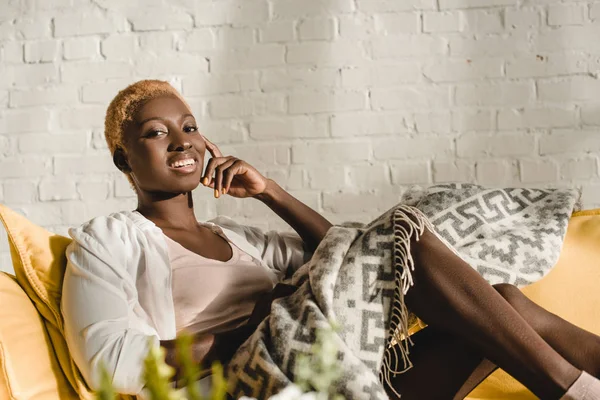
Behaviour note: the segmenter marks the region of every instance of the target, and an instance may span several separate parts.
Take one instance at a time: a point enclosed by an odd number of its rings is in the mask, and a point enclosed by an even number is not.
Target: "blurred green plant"
[[[160,347],[152,346],[144,362],[144,371],[143,376],[146,390],[151,400],[227,400],[227,384],[222,365],[218,363],[213,364],[211,377],[212,381],[211,392],[208,399],[201,394],[197,382],[202,373],[191,357],[192,336],[187,335],[181,335],[176,342],[177,361],[181,367],[181,377],[178,383],[185,387],[185,391],[173,387],[172,380],[175,374],[175,370],[164,362],[166,351]],[[335,393],[335,381],[342,375],[339,368],[338,353],[334,331],[330,329],[318,329],[317,338],[309,354],[302,354],[298,356],[295,369],[296,382],[271,399],[286,400],[306,399],[325,400],[344,400],[343,396]],[[101,368],[101,380],[99,389],[96,396],[96,400],[118,400],[117,395],[112,385],[111,378],[105,368]]]

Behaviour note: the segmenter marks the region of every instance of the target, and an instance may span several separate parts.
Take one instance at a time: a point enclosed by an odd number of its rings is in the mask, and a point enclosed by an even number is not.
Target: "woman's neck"
[[[153,222],[160,228],[191,228],[197,226],[197,220],[194,213],[192,193],[190,192],[184,194],[165,196],[157,196],[146,193],[140,195],[138,192],[138,205],[136,210],[145,217]]]

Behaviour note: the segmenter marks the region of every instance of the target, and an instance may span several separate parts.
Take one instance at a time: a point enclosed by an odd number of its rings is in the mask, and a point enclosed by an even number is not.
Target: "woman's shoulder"
[[[138,213],[134,211],[120,211],[108,215],[96,217],[76,227],[70,229],[69,233],[72,238],[77,241],[94,239],[103,242],[109,239],[115,239],[119,238],[122,240],[130,236],[132,232],[138,229],[153,226],[153,224]]]

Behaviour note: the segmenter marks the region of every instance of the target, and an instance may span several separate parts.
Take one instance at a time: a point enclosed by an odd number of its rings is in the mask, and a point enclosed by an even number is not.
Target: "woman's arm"
[[[328,220],[312,209],[294,197],[282,188],[272,179],[268,179],[265,190],[254,197],[263,202],[285,221],[298,233],[305,243],[310,251],[314,251],[332,225]]]

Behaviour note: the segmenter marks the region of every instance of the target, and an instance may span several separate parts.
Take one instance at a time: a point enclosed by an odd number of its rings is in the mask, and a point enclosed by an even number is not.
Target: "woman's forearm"
[[[269,178],[266,190],[255,197],[264,203],[291,226],[300,236],[311,251],[314,251],[332,225],[328,220],[312,209],[288,193],[275,182]]]

